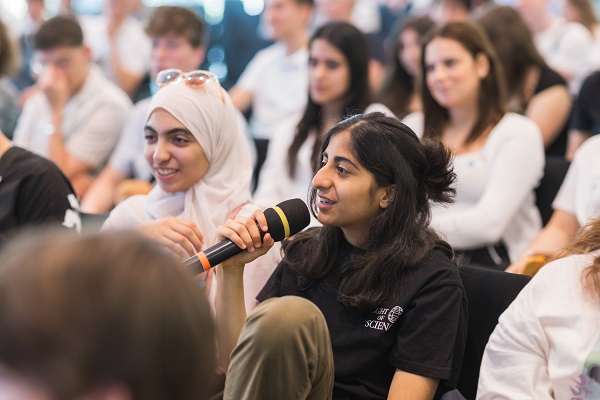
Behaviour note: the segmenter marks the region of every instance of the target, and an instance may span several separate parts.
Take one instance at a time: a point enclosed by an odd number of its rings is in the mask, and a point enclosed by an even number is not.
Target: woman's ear
[[[489,74],[490,70],[490,62],[487,56],[482,52],[481,52],[477,54],[475,58],[476,72],[479,78],[482,79],[486,78]]]
[[[395,195],[395,192],[393,187],[392,186],[388,186],[385,190],[383,194],[380,199],[380,205],[379,203],[380,208],[385,209],[391,204],[394,199]]]

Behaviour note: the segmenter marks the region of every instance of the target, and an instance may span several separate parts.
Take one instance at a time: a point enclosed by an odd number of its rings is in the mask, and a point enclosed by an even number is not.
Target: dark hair
[[[593,3],[589,0],[567,0],[568,4],[569,3],[578,10],[580,17],[580,21],[577,21],[587,28],[594,36],[595,32],[596,26],[598,24],[598,20]]]
[[[434,38],[444,38],[454,40],[461,44],[475,59],[481,53],[488,59],[490,68],[487,76],[481,80],[478,97],[477,114],[477,119],[464,144],[472,143],[485,133],[487,128],[498,123],[505,113],[505,103],[503,74],[501,66],[491,45],[482,29],[472,22],[452,22],[432,30],[424,40],[421,59],[422,79],[426,79],[425,49]],[[427,85],[422,84],[422,95],[424,115],[424,138],[440,137],[446,124],[449,120],[448,110],[441,106],[433,97]]]
[[[205,45],[206,41],[206,28],[202,18],[193,11],[184,7],[170,6],[162,6],[155,9],[150,16],[145,30],[149,37],[154,38],[171,33],[184,37],[192,47],[197,48]]]
[[[302,5],[302,4],[312,6],[310,7],[314,7],[315,3],[315,1],[313,0],[294,0],[297,4]]]
[[[36,50],[48,50],[63,47],[79,47],[83,46],[83,33],[80,25],[75,17],[66,15],[59,15],[44,22],[37,31],[34,37],[34,46]]]
[[[399,59],[399,54],[401,50],[401,46],[399,38],[404,32],[412,30],[418,34],[421,38],[425,36],[428,31],[432,29],[435,25],[434,21],[426,15],[419,17],[414,17],[403,20],[398,24],[389,40],[385,77],[384,77],[379,96],[382,102],[396,115],[400,118],[407,114],[407,108],[412,97],[416,90],[417,77],[412,76],[405,69]]]
[[[569,255],[590,253],[600,249],[600,218],[595,218],[590,221],[580,229],[572,244],[563,251],[559,257],[563,257]],[[591,264],[585,271],[582,278],[584,286],[590,295],[597,299],[600,299],[600,256],[596,256]]]
[[[396,291],[405,269],[417,265],[437,246],[452,258],[452,250],[430,226],[430,206],[432,202],[441,203],[450,203],[455,192],[451,186],[455,179],[451,164],[451,156],[440,140],[434,139],[421,142],[412,130],[395,118],[387,117],[380,113],[371,113],[353,116],[338,123],[326,134],[321,146],[321,153],[325,151],[332,137],[343,132],[350,133],[352,150],[360,165],[372,174],[377,185],[391,188],[394,194],[391,204],[372,220],[363,248],[367,252],[363,255],[355,255],[350,261],[349,272],[342,277],[338,299],[348,307],[364,308],[379,304]],[[333,267],[343,233],[340,227],[323,226],[316,235],[304,234],[285,244],[286,261],[300,275],[299,284],[302,289],[325,277]],[[312,212],[316,216],[316,190],[312,189],[310,203]],[[403,266],[399,268],[386,268],[399,265]],[[303,247],[306,251],[294,251]]]
[[[14,40],[10,34],[5,24],[0,19],[0,77],[13,74],[18,70],[19,62],[18,48]]]
[[[122,232],[80,238],[48,236],[29,238],[10,244],[0,256],[0,364],[27,381],[35,382],[57,399],[77,398],[88,392],[110,384],[125,385],[136,399],[206,399],[210,393],[215,359],[212,321],[208,304],[203,292],[176,260],[155,245],[135,234]]]
[[[547,64],[536,48],[532,33],[528,26],[518,12],[514,8],[506,6],[500,6],[490,10],[477,20],[485,31],[492,44],[499,59],[502,64],[507,86],[507,93],[509,98],[519,98],[521,107],[525,108],[529,100],[529,96],[525,93],[527,73],[531,67],[546,68]]]
[[[370,92],[368,80],[368,69],[369,51],[365,37],[358,29],[349,23],[341,22],[333,22],[324,25],[315,32],[309,41],[309,49],[315,40],[321,39],[326,41],[341,52],[348,62],[350,73],[350,86],[347,93],[343,109],[346,115],[350,115],[363,112],[370,102]],[[308,102],[303,115],[296,129],[295,135],[288,152],[288,172],[290,177],[294,178],[299,149],[308,138],[312,130],[320,131],[322,126],[321,113],[323,107],[313,102],[309,95]],[[318,160],[320,143],[318,136],[313,148],[313,165],[315,169]]]

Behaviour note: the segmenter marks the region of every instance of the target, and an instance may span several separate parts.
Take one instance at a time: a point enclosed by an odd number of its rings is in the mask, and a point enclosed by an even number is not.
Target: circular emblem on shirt
[[[388,315],[388,319],[391,323],[395,323],[399,317],[403,312],[403,310],[401,307],[397,306],[395,306],[389,311]]]

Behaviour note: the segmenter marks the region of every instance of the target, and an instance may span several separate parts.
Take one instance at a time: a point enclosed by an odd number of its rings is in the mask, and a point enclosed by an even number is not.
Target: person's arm
[[[538,126],[542,134],[544,145],[546,149],[552,144],[561,132],[568,120],[571,107],[571,99],[567,86],[555,85],[535,95],[530,101],[524,114],[534,121]]]
[[[229,94],[232,101],[235,107],[242,112],[248,111],[252,103],[253,97],[252,92],[237,85],[229,90]]]
[[[584,141],[591,137],[591,132],[587,131],[583,131],[573,128],[569,131],[568,135],[567,148],[565,156],[566,160],[572,161],[576,151],[581,145]]]
[[[64,109],[69,99],[69,90],[66,76],[62,71],[50,65],[47,70],[40,79],[39,84],[45,95],[51,108],[52,116],[52,132],[48,132],[49,136],[48,158],[56,164],[70,181],[74,181],[80,174],[86,174],[90,171],[91,166],[69,153],[65,146],[61,130],[63,119],[63,115]]]
[[[135,92],[144,77],[144,72],[132,70],[123,61],[121,52],[119,46],[119,32],[126,20],[120,18],[116,18],[108,21],[107,30],[107,34],[109,42],[109,58],[114,75],[114,81],[119,87],[131,97]],[[131,56],[140,56],[143,54],[131,54]],[[136,40],[136,36],[134,36],[128,40]],[[140,49],[132,49],[137,51]]]
[[[439,384],[439,379],[421,376],[410,373],[397,369],[392,380],[392,381],[388,395],[388,400],[426,400],[433,399]]]
[[[256,225],[258,221],[262,231],[268,232],[268,226],[263,212],[257,209],[251,218],[238,217],[234,220],[229,220],[223,225],[218,228],[218,241],[225,239],[230,239],[239,247],[247,250],[232,257],[217,266],[216,278],[218,282],[218,289],[215,302],[217,343],[219,348],[219,365],[224,371],[228,368],[231,354],[237,343],[242,328],[245,322],[246,314],[243,285],[243,272],[246,264],[265,254],[273,246],[274,241],[267,232],[261,241],[260,232]]]
[[[88,213],[108,213],[113,206],[114,195],[117,184],[126,178],[127,175],[108,164],[102,171],[100,175],[95,179],[82,201],[81,208],[82,211]]]
[[[530,245],[524,255],[506,269],[507,272],[518,273],[523,273],[525,267],[529,259],[533,255],[543,255],[551,259],[555,258],[557,254],[571,243],[580,227],[575,215],[559,209],[556,209],[548,223],[536,238]]]

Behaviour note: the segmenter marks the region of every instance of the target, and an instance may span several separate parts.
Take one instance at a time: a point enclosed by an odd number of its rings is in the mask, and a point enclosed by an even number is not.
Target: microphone
[[[310,222],[310,215],[307,205],[300,199],[297,198],[284,201],[271,208],[264,210],[264,212],[268,226],[268,232],[275,241],[280,241],[288,237],[297,233],[306,227]],[[243,250],[230,240],[226,239],[198,253],[183,261],[183,264],[195,275],[208,270],[235,255],[243,251]],[[259,228],[261,235],[261,240],[265,233]]]

